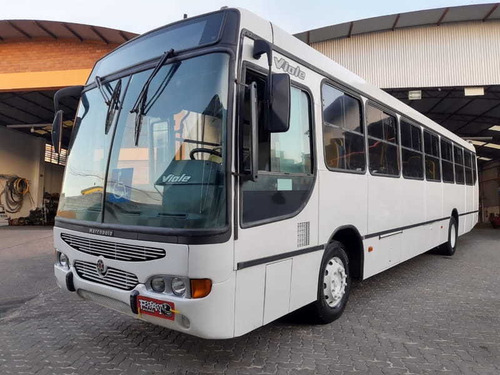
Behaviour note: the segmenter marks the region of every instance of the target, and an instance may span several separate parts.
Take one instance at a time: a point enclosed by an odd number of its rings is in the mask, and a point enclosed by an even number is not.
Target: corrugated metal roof
[[[438,26],[442,24],[447,23],[470,21],[479,21],[500,20],[500,10],[499,3],[491,3],[487,4],[471,5],[426,10],[403,13],[371,18],[339,24],[302,32],[294,35],[299,39],[309,44],[337,38],[343,38],[366,33],[399,29],[416,26],[433,25]]]
[[[53,21],[33,20],[0,20],[0,42],[19,40],[29,40],[37,38],[50,38],[55,40],[62,39],[74,39],[82,42],[87,41],[100,41],[109,44],[121,44],[137,36],[137,34],[120,30],[83,24]]]

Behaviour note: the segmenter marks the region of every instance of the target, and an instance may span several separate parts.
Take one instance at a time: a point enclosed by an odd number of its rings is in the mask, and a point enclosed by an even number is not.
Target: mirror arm
[[[59,103],[62,98],[70,96],[80,97],[84,86],[78,85],[80,86],[72,86],[60,89],[54,95],[54,112],[57,113],[57,112],[60,108],[59,107]]]
[[[272,97],[272,58],[273,56],[271,43],[262,39],[258,39],[254,41],[253,57],[258,60],[262,54],[267,54],[268,72],[268,76],[266,84],[266,91],[264,100],[266,108],[267,115],[271,109]],[[269,121],[268,116],[265,122]]]
[[[257,98],[257,86],[256,82],[252,82],[249,86],[250,86],[250,100],[251,122],[251,172],[251,180],[256,182],[258,175],[258,117],[258,112],[257,107],[258,103]]]

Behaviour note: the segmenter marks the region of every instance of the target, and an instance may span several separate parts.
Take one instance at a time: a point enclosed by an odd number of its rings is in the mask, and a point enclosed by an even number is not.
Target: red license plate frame
[[[142,314],[153,316],[164,319],[171,320],[175,320],[175,305],[173,302],[165,301],[157,299],[139,295],[137,298],[137,310],[140,316]]]

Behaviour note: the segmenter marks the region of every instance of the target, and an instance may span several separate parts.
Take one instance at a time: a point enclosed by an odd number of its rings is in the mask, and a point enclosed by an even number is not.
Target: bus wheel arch
[[[359,280],[363,280],[363,273],[364,255],[362,237],[356,227],[351,225],[347,225],[338,228],[334,231],[329,240],[328,243],[335,241],[340,242],[343,246],[349,260],[349,272],[352,279]]]

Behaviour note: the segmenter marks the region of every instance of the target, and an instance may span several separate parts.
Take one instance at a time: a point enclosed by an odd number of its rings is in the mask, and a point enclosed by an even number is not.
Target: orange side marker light
[[[212,286],[212,281],[209,279],[192,279],[191,282],[191,298],[201,298],[205,297],[211,292]]]
[[[369,247],[368,248],[368,252],[371,252],[375,249],[371,246]]]

